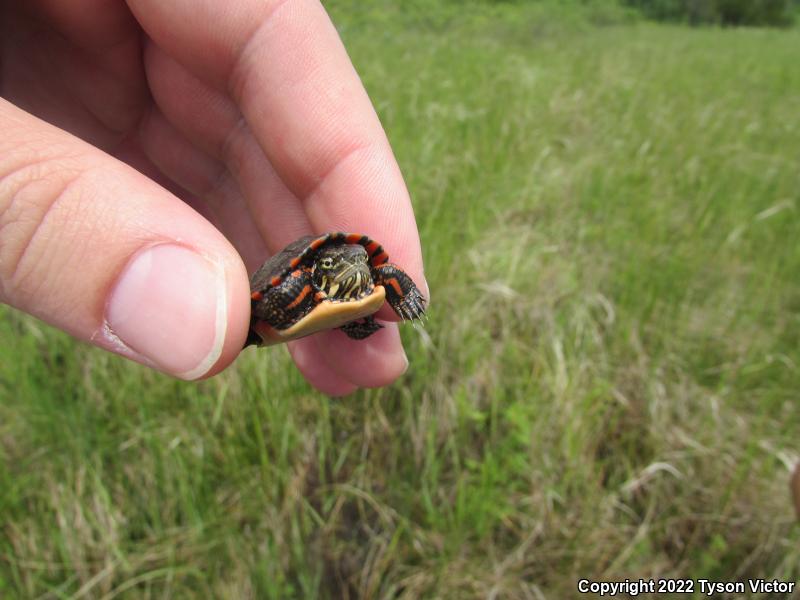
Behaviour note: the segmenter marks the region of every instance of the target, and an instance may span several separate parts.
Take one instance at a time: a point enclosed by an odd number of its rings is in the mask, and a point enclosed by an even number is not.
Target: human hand
[[[406,187],[373,108],[324,9],[314,0],[220,2],[212,0],[119,0],[22,0],[3,4],[0,103],[0,300],[38,317],[84,340],[187,380],[212,375],[226,367],[241,350],[250,321],[248,276],[268,256],[302,235],[336,230],[362,232],[382,242],[394,262],[406,270],[427,296],[417,231]],[[288,347],[300,371],[317,389],[336,395],[389,383],[404,371],[407,364],[395,323],[366,340],[355,342],[336,330],[293,342]],[[387,309],[378,316],[397,320]]]

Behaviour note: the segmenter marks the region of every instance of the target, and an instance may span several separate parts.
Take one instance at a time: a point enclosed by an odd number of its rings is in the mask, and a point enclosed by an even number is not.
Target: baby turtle
[[[316,236],[307,236],[297,240],[266,261],[251,277],[251,323],[246,345],[269,345],[303,337],[327,329],[340,328],[352,339],[364,339],[382,328],[371,315],[380,309],[385,299],[402,320],[420,319],[424,315],[426,300],[409,276],[394,264],[388,263],[388,255],[379,243],[364,235],[337,232]]]

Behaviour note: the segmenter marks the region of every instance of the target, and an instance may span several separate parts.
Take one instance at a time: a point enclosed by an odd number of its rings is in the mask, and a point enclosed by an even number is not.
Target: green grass
[[[396,385],[333,401],[310,390],[281,349],[245,352],[230,371],[198,385],[176,382],[86,346],[7,309],[0,322],[0,598],[485,598],[573,598],[578,578],[703,577],[720,580],[800,579],[800,537],[788,496],[789,468],[800,456],[800,191],[799,31],[687,29],[628,22],[623,12],[549,13],[539,5],[444,8],[434,13],[375,2],[359,14],[341,2],[332,13],[386,127],[415,201],[433,299],[426,332],[404,329],[411,367]]]

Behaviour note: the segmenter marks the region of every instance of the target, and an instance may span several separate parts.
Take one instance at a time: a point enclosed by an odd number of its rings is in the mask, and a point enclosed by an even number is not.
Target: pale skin
[[[311,0],[129,0],[22,0],[1,5],[0,134],[0,301],[34,315],[76,337],[179,377],[195,379],[217,374],[236,358],[246,337],[250,309],[248,277],[266,257],[303,235],[331,231],[358,231],[380,241],[395,263],[409,274],[427,297],[419,240],[408,193],[382,127],[330,19],[318,2]],[[291,343],[288,348],[298,368],[313,386],[333,396],[390,383],[408,367],[395,323],[364,341],[354,341],[335,330]],[[378,317],[396,322],[395,314],[385,306]]]

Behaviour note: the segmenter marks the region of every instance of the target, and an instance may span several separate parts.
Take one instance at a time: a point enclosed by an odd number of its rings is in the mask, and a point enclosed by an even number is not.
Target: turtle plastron
[[[357,320],[371,316],[380,309],[385,300],[385,290],[383,286],[375,286],[373,292],[368,296],[362,299],[345,302],[337,302],[323,301],[318,304],[302,319],[287,329],[276,329],[265,321],[255,321],[250,328],[259,335],[260,341],[251,342],[261,346],[269,346],[301,338],[321,331],[338,328]]]

